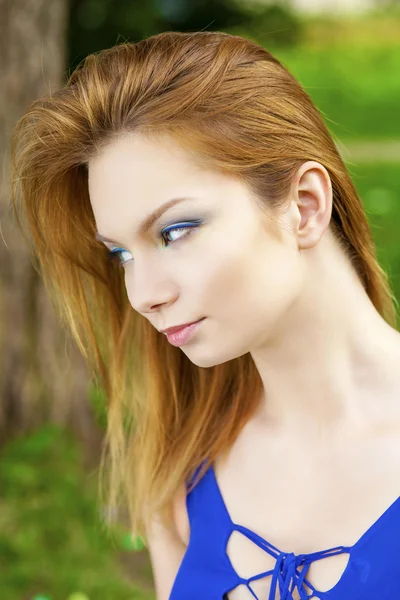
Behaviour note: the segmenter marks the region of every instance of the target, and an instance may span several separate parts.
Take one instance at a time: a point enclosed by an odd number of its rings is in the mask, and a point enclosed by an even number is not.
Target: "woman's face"
[[[220,364],[273,342],[285,314],[300,293],[303,279],[302,263],[296,237],[291,231],[298,225],[299,213],[292,206],[280,219],[278,235],[276,226],[257,206],[243,183],[232,177],[200,168],[186,152],[169,139],[158,143],[137,135],[130,135],[111,143],[89,162],[89,193],[98,232],[113,241],[104,242],[108,249],[120,249],[117,261],[123,262],[126,289],[131,306],[159,330],[204,318],[189,341],[180,347],[192,362],[202,367]],[[189,198],[170,206],[147,230],[139,232],[139,224],[166,203],[176,198]]]

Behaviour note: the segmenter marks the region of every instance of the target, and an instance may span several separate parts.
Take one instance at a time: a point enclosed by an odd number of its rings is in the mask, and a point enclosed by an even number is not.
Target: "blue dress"
[[[297,554],[280,550],[251,530],[232,521],[224,502],[212,464],[198,483],[186,496],[186,502],[190,526],[190,539],[170,593],[169,600],[228,600],[227,594],[239,585],[245,585],[256,600],[275,600],[277,589],[281,600],[292,600],[299,597],[303,600],[395,600],[400,598],[400,497],[398,497],[359,539],[353,546],[340,546],[308,554]],[[240,532],[276,559],[274,569],[255,574],[247,579],[239,576],[233,567],[226,550],[230,535],[235,530]],[[318,591],[306,577],[311,562],[344,552],[349,554],[348,563],[339,581],[328,591]],[[259,598],[251,587],[253,581],[267,576],[271,576],[271,586],[268,599]],[[193,475],[192,481],[200,469],[201,464]],[[292,596],[295,589],[297,596]]]

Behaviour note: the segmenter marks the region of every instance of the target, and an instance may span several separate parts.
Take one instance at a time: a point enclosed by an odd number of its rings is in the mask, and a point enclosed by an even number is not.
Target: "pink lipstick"
[[[173,345],[178,347],[183,345],[187,343],[192,337],[200,324],[205,318],[203,318],[196,322],[186,326],[172,333],[166,334],[169,342]]]

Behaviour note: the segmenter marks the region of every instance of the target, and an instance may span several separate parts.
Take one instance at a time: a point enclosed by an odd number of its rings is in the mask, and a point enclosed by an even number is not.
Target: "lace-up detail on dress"
[[[248,578],[239,577],[241,583],[245,584],[253,597],[257,600],[261,600],[251,587],[251,582],[270,576],[271,578],[271,585],[268,600],[275,600],[277,590],[279,590],[279,596],[280,600],[298,600],[293,595],[293,591],[297,590],[299,600],[308,600],[321,597],[321,594],[306,577],[310,566],[314,561],[318,560],[346,552],[349,552],[350,548],[346,546],[339,546],[317,552],[297,555],[292,552],[286,553],[281,551],[258,535],[254,532],[243,526],[233,524],[233,529],[241,532],[269,554],[276,559],[275,568],[265,571]],[[228,598],[226,593],[223,598]]]
[[[311,598],[315,598],[317,593],[311,582],[306,579],[307,572],[312,562],[321,559],[348,551],[347,547],[340,546],[331,549],[313,553],[296,555],[293,553],[280,553],[277,558],[276,566],[273,572],[269,600],[274,600],[277,587],[279,590],[281,600],[293,600],[293,592],[297,587],[301,600],[307,600]],[[304,583],[312,590],[311,594],[307,594]],[[299,571],[298,567],[304,565],[303,569]]]

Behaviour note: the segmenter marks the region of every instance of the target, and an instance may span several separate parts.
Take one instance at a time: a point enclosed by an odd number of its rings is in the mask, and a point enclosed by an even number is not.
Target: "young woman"
[[[363,205],[323,119],[300,84],[274,56],[252,41],[222,32],[165,32],[136,43],[126,43],[87,57],[60,91],[34,102],[15,127],[12,147],[14,208],[20,195],[46,288],[105,392],[108,412],[107,451],[110,502],[117,506],[123,496],[130,511],[133,534],[143,534],[149,548],[158,600],[246,600],[257,599],[388,600],[397,597],[400,583],[400,338],[396,322],[395,300],[378,259]]]

